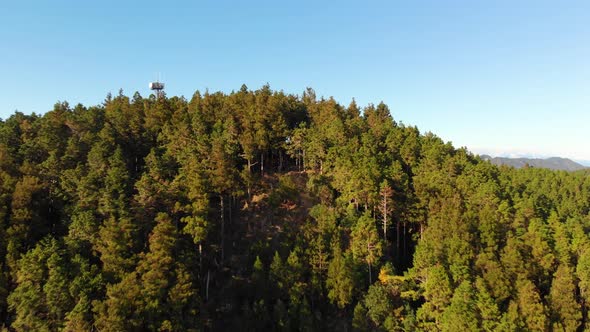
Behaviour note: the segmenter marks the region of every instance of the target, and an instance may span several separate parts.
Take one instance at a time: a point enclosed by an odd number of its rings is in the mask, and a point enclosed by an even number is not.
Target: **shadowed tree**
[[[354,258],[367,264],[369,277],[369,283],[372,283],[372,276],[371,271],[373,266],[378,262],[382,255],[382,246],[381,241],[378,235],[375,220],[370,216],[368,212],[365,212],[358,220],[351,233],[351,247]]]

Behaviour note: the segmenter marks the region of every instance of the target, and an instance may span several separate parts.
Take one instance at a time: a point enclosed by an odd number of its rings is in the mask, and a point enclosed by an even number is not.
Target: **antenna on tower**
[[[154,91],[155,94],[158,99],[162,97],[163,97],[163,95],[164,83],[161,83],[160,80],[160,75],[158,72],[158,79],[154,82],[152,82],[149,84],[149,88]]]

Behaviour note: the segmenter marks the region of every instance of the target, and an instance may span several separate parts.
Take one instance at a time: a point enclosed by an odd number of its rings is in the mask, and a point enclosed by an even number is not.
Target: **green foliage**
[[[442,330],[445,331],[473,331],[478,329],[478,319],[475,295],[472,285],[467,281],[463,281],[455,290],[449,305],[444,312],[441,320]]]
[[[546,330],[548,327],[548,321],[546,313],[546,308],[542,302],[538,291],[534,284],[529,280],[519,280],[517,284],[517,291],[519,312],[527,328],[532,331]]]
[[[64,253],[55,239],[48,238],[39,243],[36,247],[28,252],[18,261],[15,281],[18,285],[8,297],[9,307],[17,313],[12,326],[19,331],[33,330],[38,331],[48,331],[57,329],[62,325],[65,314],[73,308],[67,289],[67,277],[66,272],[67,268],[60,256]]]
[[[450,304],[453,291],[448,275],[443,266],[434,266],[429,268],[426,275],[426,279],[423,284],[424,296],[426,303],[418,310],[418,318],[427,322],[432,322],[433,319],[437,324],[446,307]]]
[[[342,309],[350,303],[352,299],[354,285],[353,276],[351,269],[350,264],[342,254],[339,243],[334,248],[333,258],[329,265],[326,283],[328,290],[328,299]]]
[[[500,321],[501,315],[500,311],[497,304],[493,299],[485,284],[485,281],[481,278],[476,279],[476,300],[475,304],[479,313],[481,329],[485,331],[495,331]]]
[[[369,287],[364,299],[364,304],[367,309],[367,314],[371,321],[377,326],[382,326],[393,310],[394,309],[393,305],[388,297],[383,295],[386,293],[384,286],[379,283],[375,283]]]
[[[355,307],[352,322],[353,331],[368,331],[369,327],[367,317],[367,311],[363,304],[360,301]]]
[[[369,282],[371,282],[371,270],[373,265],[374,267],[381,257],[383,252],[381,240],[378,234],[375,220],[370,216],[368,212],[365,212],[358,220],[351,233],[351,248],[354,258],[361,262],[367,263],[369,275]]]
[[[270,330],[489,331],[573,331],[590,327],[590,171],[567,173],[535,168],[516,169],[495,166],[433,135],[396,122],[384,103],[359,107],[354,100],[346,108],[331,98],[319,98],[311,88],[299,96],[271,90],[267,84],[254,92],[245,86],[233,93],[196,93],[188,100],[182,97],[107,96],[103,104],[91,107],[60,102],[44,115],[16,113],[0,123],[0,318],[3,328],[16,331],[125,331]]]
[[[582,317],[581,307],[576,298],[576,288],[574,276],[570,267],[565,264],[561,264],[557,269],[553,279],[549,296],[549,303],[554,323],[554,330],[575,331],[580,325]],[[559,326],[561,328],[556,328],[555,326]]]

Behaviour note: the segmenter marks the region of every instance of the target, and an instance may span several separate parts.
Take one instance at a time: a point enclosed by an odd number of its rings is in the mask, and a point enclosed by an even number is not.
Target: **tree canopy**
[[[426,331],[482,330],[487,331],[575,331],[590,327],[590,173],[495,166],[462,148],[458,149],[434,135],[396,121],[386,104],[358,106],[354,100],[346,107],[331,98],[320,98],[309,88],[300,96],[273,90],[267,85],[257,90],[242,89],[229,93],[196,92],[189,101],[182,97],[109,95],[100,106],[71,105],[60,101],[45,115],[16,113],[0,122],[0,326],[15,331],[207,331],[234,330],[321,331],[325,330]]]

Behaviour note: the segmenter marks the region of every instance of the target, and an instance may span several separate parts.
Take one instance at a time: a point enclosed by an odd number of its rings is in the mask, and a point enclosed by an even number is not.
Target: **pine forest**
[[[0,330],[7,331],[582,331],[590,327],[590,171],[565,172],[529,167],[518,169],[495,165],[430,133],[395,120],[395,111],[382,103],[359,106],[353,101],[346,106],[331,98],[318,97],[309,87],[300,96],[272,90],[267,84],[254,91],[245,86],[231,93],[196,92],[189,100],[182,97],[108,95],[101,105],[89,106],[59,102],[45,115],[16,112],[0,123]]]

